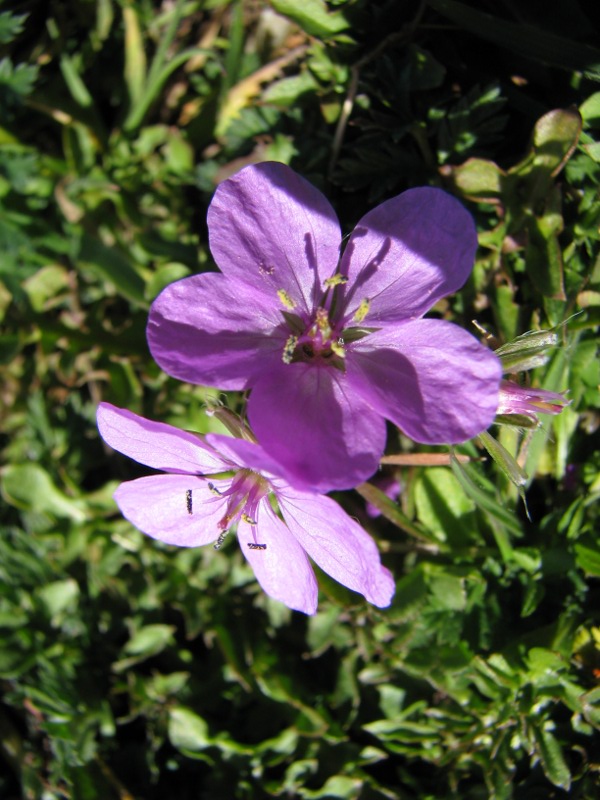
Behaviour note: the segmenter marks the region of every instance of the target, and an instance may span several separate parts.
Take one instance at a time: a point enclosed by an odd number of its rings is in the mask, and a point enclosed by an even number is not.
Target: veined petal
[[[281,291],[306,314],[314,307],[322,291],[322,282],[334,273],[339,259],[341,232],[335,212],[322,193],[284,164],[267,162],[248,166],[219,185],[208,211],[209,245],[216,262],[226,276],[257,288],[266,293],[276,302]]]
[[[188,382],[221,388],[225,390],[241,390],[251,385],[255,376],[268,366],[269,359],[279,360],[289,332],[283,325],[283,320],[274,301],[259,290],[216,273],[205,273],[180,280],[166,287],[152,304],[148,318],[147,337],[151,353],[161,368],[171,376]]]
[[[433,319],[422,319],[378,331],[350,346],[347,361],[348,378],[351,385],[374,409],[393,422],[415,441],[429,444],[458,443],[477,435],[493,422],[498,405],[501,365],[498,357],[465,331],[452,323]]]
[[[222,499],[212,494],[206,481],[193,476],[168,474],[149,476],[123,483],[115,491],[114,497],[124,517],[145,534],[168,544],[186,547],[202,546],[215,541],[221,532],[217,525],[224,512],[224,503]]]
[[[207,446],[194,434],[180,430],[168,424],[148,420],[130,411],[102,402],[97,409],[97,422],[100,434],[105,442],[114,449],[140,463],[155,469],[173,473],[197,475],[202,474],[212,474],[230,469],[231,465],[225,458]]]
[[[293,609],[310,615],[316,612],[318,600],[318,586],[313,570],[302,548],[283,523],[274,513],[267,500],[260,503],[258,525],[252,526],[242,521],[238,524],[238,536],[242,552],[250,564],[259,582],[265,593]],[[267,544],[266,550],[249,549],[248,544]]]
[[[302,547],[321,569],[343,585],[362,594],[370,602],[379,607],[389,607],[395,588],[394,580],[389,570],[382,566],[378,549],[373,539],[331,498],[286,489],[277,497],[286,525]]]
[[[224,459],[242,468],[247,468],[263,474],[267,473],[277,477],[285,476],[285,470],[282,465],[266,453],[260,445],[250,441],[218,434],[207,434],[205,438],[206,442],[222,455]]]
[[[264,375],[253,389],[248,402],[248,414],[251,425],[266,452],[284,466],[289,480],[299,487],[325,491],[350,488],[363,481],[375,471],[385,445],[385,424],[379,413],[375,413],[350,390],[344,375],[334,369],[298,363],[277,365],[268,375]]]
[[[459,289],[465,282],[472,270],[477,243],[476,229],[472,217],[456,199],[439,189],[423,187],[409,190],[379,205],[360,220],[349,240],[342,258],[340,270],[350,281],[342,288],[346,299],[345,320],[348,325],[363,302],[368,300],[368,313],[360,319],[362,325],[378,327],[420,317],[441,298]]]

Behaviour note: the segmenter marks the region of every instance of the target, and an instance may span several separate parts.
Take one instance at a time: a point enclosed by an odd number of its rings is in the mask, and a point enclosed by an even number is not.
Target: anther
[[[338,273],[329,278],[325,279],[324,284],[325,287],[334,287],[338,285],[343,285],[348,283],[349,277]]]
[[[220,533],[218,538],[213,547],[215,550],[219,550],[222,546],[226,536],[227,536],[228,530],[225,530]]]
[[[188,515],[192,515],[193,513],[192,500],[192,491],[191,489],[187,489],[185,494],[186,500],[186,506]]]
[[[212,494],[219,496],[221,496],[221,492],[215,487],[213,483],[209,482],[208,483],[208,487]]]
[[[370,301],[367,299],[363,299],[361,303],[355,313],[353,317],[354,321],[359,323],[363,321],[367,315],[369,311],[370,307]]]
[[[256,520],[252,519],[248,514],[244,513],[241,515],[241,519],[245,522],[250,525],[255,525],[257,524]]]
[[[295,302],[284,289],[280,289],[276,292],[279,298],[283,305],[287,308],[291,310],[295,308],[296,304]]]
[[[266,550],[267,548],[267,544],[249,543],[247,543],[248,548],[251,550]]]
[[[287,340],[285,344],[283,352],[282,359],[285,364],[289,364],[292,362],[294,354],[298,341],[298,337],[292,334]]]

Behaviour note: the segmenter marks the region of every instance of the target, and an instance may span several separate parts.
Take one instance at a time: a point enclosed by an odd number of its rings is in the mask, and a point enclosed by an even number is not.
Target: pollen
[[[337,273],[324,281],[324,286],[328,288],[346,284],[349,280],[348,276]]]
[[[363,321],[369,312],[370,306],[370,301],[366,298],[362,300],[360,305],[353,316],[353,320],[359,323]]]
[[[282,359],[285,364],[290,364],[292,361],[294,355],[295,349],[298,343],[298,337],[292,334],[287,340],[285,344],[283,352]]]
[[[291,310],[295,308],[296,304],[295,302],[284,289],[280,289],[276,292],[279,298],[283,305],[287,308]]]

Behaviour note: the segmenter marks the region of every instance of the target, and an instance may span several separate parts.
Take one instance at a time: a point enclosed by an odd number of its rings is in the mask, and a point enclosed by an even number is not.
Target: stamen
[[[244,513],[242,513],[241,518],[243,521],[250,525],[256,526],[255,525],[257,524],[256,520],[252,519],[248,514]]]
[[[186,500],[186,506],[188,515],[192,515],[193,513],[192,500],[192,491],[191,489],[187,489],[185,494]]]
[[[215,487],[213,483],[209,482],[208,483],[208,487],[212,494],[219,496],[222,496],[222,493]]]
[[[348,283],[349,277],[338,273],[329,278],[325,279],[324,284],[325,287],[334,287],[338,285],[343,285]]]
[[[365,298],[361,303],[359,307],[355,313],[353,317],[354,321],[359,323],[363,321],[367,315],[369,311],[370,307],[370,301]]]
[[[294,301],[284,289],[277,290],[277,294],[281,302],[290,310],[295,308],[296,304]]]
[[[218,538],[213,547],[215,550],[219,550],[222,546],[227,535],[228,531],[229,530],[225,530],[220,533]]]
[[[324,341],[326,341],[331,337],[332,333],[327,310],[321,307],[317,309],[315,316],[316,325]]]
[[[298,337],[292,334],[287,340],[283,352],[282,359],[285,364],[289,364],[292,362],[295,350],[298,343]]]
[[[247,543],[248,548],[251,550],[266,550],[267,548],[267,544],[249,543]]]

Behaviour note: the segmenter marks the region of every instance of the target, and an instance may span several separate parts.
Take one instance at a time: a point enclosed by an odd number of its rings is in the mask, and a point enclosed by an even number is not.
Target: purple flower
[[[387,418],[415,441],[431,444],[464,442],[488,427],[495,417],[501,371],[499,359],[460,327],[439,319],[420,319],[438,300],[461,287],[471,272],[477,241],[473,220],[457,200],[435,188],[415,188],[381,204],[360,220],[340,257],[342,237],[335,211],[320,192],[284,164],[264,163],[247,167],[218,187],[208,213],[210,248],[221,272],[189,277],[167,287],[151,306],[147,336],[153,357],[167,373],[179,379],[229,390],[252,389],[248,403],[248,418],[264,449],[287,468],[298,484],[324,490],[353,487],[374,472],[385,445]]]
[[[121,484],[113,495],[123,515],[145,534],[169,544],[190,547],[213,543],[218,550],[231,526],[237,525],[237,536],[244,553],[265,593],[295,609],[311,615],[316,612],[318,587],[308,556],[333,578],[353,590],[362,593],[368,601],[379,607],[388,607],[394,592],[394,582],[390,572],[381,565],[378,550],[372,538],[329,497],[294,489],[277,476],[278,465],[256,443],[214,434],[207,435],[204,440],[166,424],[152,421],[102,402],[97,411],[98,428],[102,437],[111,447],[145,465],[166,473],[144,477]],[[273,510],[271,499],[276,501],[280,514]]]
[[[497,415],[517,415],[526,417],[534,424],[539,424],[538,413],[559,414],[570,403],[563,394],[529,387],[525,387],[508,380],[502,380],[500,386],[500,397]]]

